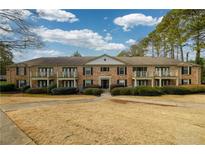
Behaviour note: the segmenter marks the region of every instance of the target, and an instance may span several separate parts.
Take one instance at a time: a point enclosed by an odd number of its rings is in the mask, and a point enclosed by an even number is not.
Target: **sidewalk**
[[[5,113],[0,110],[0,145],[22,145],[35,144],[32,140],[21,131],[16,125]]]

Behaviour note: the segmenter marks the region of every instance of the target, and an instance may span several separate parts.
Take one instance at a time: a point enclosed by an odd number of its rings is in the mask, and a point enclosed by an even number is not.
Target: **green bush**
[[[124,85],[116,84],[111,84],[110,89],[111,90],[115,88],[126,87]]]
[[[205,93],[205,86],[197,86],[195,87],[190,87],[192,93]]]
[[[47,87],[47,91],[50,95],[52,89],[57,88],[57,84],[52,84]]]
[[[102,88],[98,85],[89,85],[84,88]]]
[[[159,89],[161,88],[153,87],[141,87],[137,88],[138,90],[138,95],[141,96],[159,96],[163,94],[161,90]]]
[[[30,87],[31,86],[27,85],[25,86],[24,86],[20,88],[21,92],[26,92],[26,90],[30,88]]]
[[[125,88],[121,88],[120,91],[120,95],[132,95],[133,93],[133,89],[135,88],[126,87]]]
[[[123,88],[113,88],[111,91],[111,95],[113,96],[120,95],[121,89]]]
[[[24,92],[31,94],[46,94],[47,92],[47,88],[30,88],[28,89]]]
[[[161,91],[165,94],[173,94],[180,95],[191,94],[192,93],[191,88],[185,87],[161,87]]]
[[[86,95],[91,95],[100,96],[103,92],[103,90],[98,88],[86,88],[83,93]]]
[[[73,87],[61,87],[59,88],[55,88],[51,90],[51,93],[54,95],[58,95],[73,94],[77,94],[78,93],[78,89]]]
[[[4,82],[0,82],[0,92],[6,92],[11,91],[15,91],[16,89],[15,85],[11,83]]]

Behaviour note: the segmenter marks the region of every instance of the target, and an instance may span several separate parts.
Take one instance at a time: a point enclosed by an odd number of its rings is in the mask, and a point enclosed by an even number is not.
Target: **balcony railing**
[[[75,71],[71,72],[73,71],[69,72],[70,71],[66,72],[61,72],[59,75],[60,78],[73,78],[77,77],[77,72]]]
[[[154,71],[154,76],[159,77],[171,77],[175,76],[174,72],[166,71],[156,71],[155,73]]]
[[[138,78],[142,77],[141,78],[145,77],[149,77],[149,72],[145,71],[135,71],[134,73],[134,77],[140,77]]]
[[[30,76],[34,77],[45,78],[51,77],[54,77],[56,75],[52,72],[35,72],[37,73],[34,73]]]

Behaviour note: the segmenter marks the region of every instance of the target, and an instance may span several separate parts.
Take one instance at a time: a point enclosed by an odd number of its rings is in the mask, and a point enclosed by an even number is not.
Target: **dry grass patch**
[[[205,144],[205,109],[197,109],[178,107],[172,107],[151,105],[131,103],[121,104],[115,103],[110,100],[103,100],[100,102],[93,103],[70,104],[59,105],[47,107],[36,108],[13,111],[7,113],[24,132],[28,135],[38,144]]]
[[[205,103],[205,94],[193,94],[189,95],[170,95],[154,96],[115,96],[115,98],[121,98],[125,100],[136,101],[138,99],[154,100],[159,101],[168,101],[173,102],[188,103],[186,102],[191,103]]]
[[[95,96],[81,95],[53,95],[37,94],[5,94],[0,96],[0,104],[9,104],[24,103],[39,102],[44,101],[48,101],[53,100],[51,101],[60,100],[72,100],[89,99],[96,98]]]

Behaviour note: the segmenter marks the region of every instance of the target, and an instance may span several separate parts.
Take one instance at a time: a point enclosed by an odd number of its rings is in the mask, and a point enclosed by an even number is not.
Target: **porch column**
[[[74,79],[74,87],[76,88],[77,87],[76,84],[76,79]]]
[[[29,77],[30,84],[29,82],[31,89],[32,87],[32,74],[30,70],[30,79]]]
[[[159,82],[159,87],[163,86],[162,85],[162,81],[160,77]]]
[[[47,88],[49,85],[49,79],[47,77]]]
[[[136,77],[134,80],[134,87],[137,87]]]
[[[152,79],[151,82],[151,86],[154,87],[154,79]]]
[[[56,82],[57,85],[57,89],[59,87],[59,83],[58,76],[58,69],[57,72],[57,76],[56,80],[57,84]]]
[[[176,86],[180,85],[179,84],[179,79],[177,77],[176,82]]]

